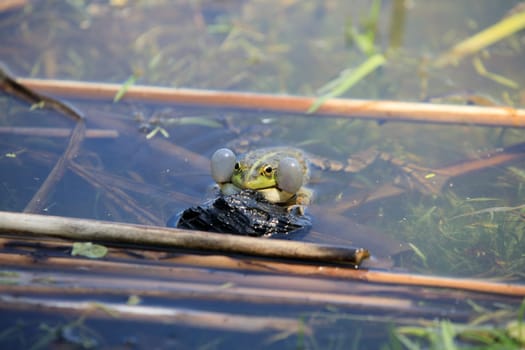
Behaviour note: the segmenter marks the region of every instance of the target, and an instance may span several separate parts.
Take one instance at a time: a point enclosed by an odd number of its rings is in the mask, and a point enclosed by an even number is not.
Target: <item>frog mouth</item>
[[[263,185],[258,181],[253,181],[245,183],[243,187],[247,189],[256,190],[263,190],[274,189],[280,191],[281,191],[275,184]]]
[[[250,181],[244,181],[243,179],[234,177],[232,179],[232,184],[240,188],[248,189],[253,190],[265,190],[275,188],[273,189],[278,189],[275,182],[273,181],[268,181],[268,179],[254,179]]]
[[[258,187],[247,185],[243,187],[250,190],[259,191],[268,190],[272,190],[281,191],[280,189],[274,186],[260,187]]]

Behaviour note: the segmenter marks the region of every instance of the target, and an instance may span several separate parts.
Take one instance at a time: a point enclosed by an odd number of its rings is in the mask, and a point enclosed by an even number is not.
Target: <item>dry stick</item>
[[[506,107],[491,107],[444,105],[421,103],[374,100],[339,99],[327,99],[314,115],[322,115],[391,121],[405,121],[494,126],[525,127],[525,110]],[[128,88],[123,100],[137,100],[151,102],[173,103],[225,108],[235,108],[247,110],[263,110],[284,113],[297,113],[304,114],[315,101],[316,97],[310,97],[230,92],[206,90],[180,89],[136,85]],[[43,92],[63,96],[79,98],[98,98],[108,100],[112,100],[116,93],[121,89],[121,85],[115,84],[19,78],[19,82],[31,88]]]
[[[192,204],[197,204],[196,199],[182,193],[171,191],[167,193],[154,185],[136,182],[119,176],[109,174],[105,171],[89,167],[82,166],[74,161],[69,163],[69,168],[77,175],[94,187],[103,191],[103,195],[114,202],[118,206],[119,210],[123,210],[134,216],[139,223],[149,225],[164,225],[164,221],[160,216],[156,215],[137,204],[135,200],[124,191],[130,191],[148,196],[161,197],[165,200],[176,200]],[[39,151],[35,151],[29,153],[32,158],[40,163],[48,164],[55,161],[57,156],[47,152]]]
[[[73,130],[67,147],[64,153],[59,159],[40,188],[27,205],[23,211],[27,213],[42,211],[46,205],[49,194],[62,177],[66,169],[68,164],[77,154],[79,150],[85,134],[85,124],[83,120],[79,120]]]
[[[390,284],[348,283],[347,278],[355,279],[355,270],[350,268],[324,266],[288,264],[281,262],[227,258],[223,256],[181,255],[189,267],[184,267],[169,265],[153,265],[126,261],[115,257],[118,261],[90,259],[73,259],[66,257],[48,257],[38,266],[43,269],[27,271],[19,271],[21,266],[35,265],[31,251],[24,250],[24,255],[0,253],[0,263],[7,272],[11,266],[17,271],[10,277],[6,275],[4,286],[0,285],[0,293],[18,294],[19,293],[44,294],[91,295],[136,295],[178,299],[188,297],[200,299],[270,304],[307,305],[336,305],[358,307],[365,309],[398,310],[406,317],[413,315],[433,317],[444,310],[437,310],[428,303],[434,300],[447,300],[451,301],[467,298],[486,302],[501,300],[502,295],[492,294],[467,294],[463,291],[446,289],[428,290],[389,283]],[[453,314],[454,318],[465,318],[469,315],[457,308]],[[80,278],[76,272],[79,268],[88,269],[91,273]],[[253,271],[266,271],[272,275],[246,274],[246,270]],[[232,269],[239,272],[235,274],[225,271],[221,272],[220,268]],[[340,280],[320,279],[319,276],[332,276]],[[276,263],[284,268],[276,269],[268,268]],[[10,245],[10,249],[25,249],[23,245],[19,247]],[[144,280],[144,276],[155,276],[155,278]],[[51,285],[45,282],[50,280],[55,282]],[[33,281],[29,286],[25,281]],[[333,273],[326,273],[330,268]],[[49,246],[55,247],[52,241]],[[299,265],[299,271],[294,267]]]
[[[7,271],[15,272],[12,277],[4,276],[3,280],[11,282],[0,284],[0,293],[16,294],[20,293],[45,294],[93,295],[116,294],[137,295],[179,299],[188,297],[202,299],[269,304],[323,305],[327,303],[348,306],[361,306],[370,309],[381,309],[402,310],[404,314],[413,313],[420,313],[424,310],[431,311],[425,307],[415,307],[413,298],[402,295],[373,295],[378,290],[370,288],[365,290],[353,284],[337,289],[342,284],[328,283],[332,288],[316,288],[318,284],[323,285],[326,281],[313,278],[306,281],[293,281],[298,277],[267,275],[261,276],[251,275],[247,277],[258,277],[258,283],[244,283],[244,276],[237,280],[231,273],[218,271],[215,267],[208,269],[149,266],[142,264],[134,267],[134,274],[122,274],[123,269],[110,271],[114,265],[124,265],[120,263],[108,264],[107,260],[87,263],[76,261],[69,258],[49,258],[45,270],[20,271],[19,269]],[[32,257],[0,254],[0,261],[7,266],[16,264],[19,266]],[[79,276],[74,267],[83,268],[97,266],[91,273]],[[50,270],[57,267],[57,262],[64,264],[71,262],[73,266],[68,266],[69,272]],[[395,286],[387,292],[399,292],[400,288]],[[454,299],[454,296],[447,296],[443,298]],[[54,284],[45,283],[52,279]],[[225,286],[225,282],[232,285]],[[427,295],[423,297],[428,300]]]
[[[111,318],[113,322],[115,317],[127,320],[132,319],[144,321],[166,322],[196,327],[202,327],[240,332],[259,332],[268,330],[295,333],[300,331],[311,332],[307,326],[302,325],[300,321],[296,319],[279,317],[266,317],[248,316],[237,314],[193,310],[188,308],[169,307],[165,305],[161,307],[155,306],[121,304],[117,303],[77,301],[65,301],[61,299],[46,299],[31,297],[1,295],[0,304],[4,308],[10,308],[45,311],[53,313],[71,311],[86,315]]]
[[[186,282],[207,283],[212,286],[207,290],[199,289],[202,293],[211,292],[216,299],[229,299],[228,291],[235,293],[233,299],[240,301],[240,287],[245,287],[243,301],[266,303],[270,302],[263,296],[270,297],[272,303],[304,303],[304,294],[309,295],[309,303],[323,303],[327,301],[347,305],[376,306],[379,302],[382,309],[404,309],[407,313],[415,299],[436,300],[466,298],[463,290],[426,290],[423,296],[421,289],[391,283],[387,284],[347,283],[346,279],[355,279],[355,269],[338,266],[325,266],[321,268],[313,264],[289,263],[273,260],[251,259],[218,255],[201,255],[179,254],[175,257],[167,259],[158,255],[148,259],[151,264],[145,263],[143,255],[139,255],[133,260],[125,254],[126,250],[111,248],[105,259],[87,259],[49,256],[44,252],[45,260],[38,264],[43,270],[33,270],[22,273],[33,276],[24,276],[17,270],[23,267],[34,267],[34,252],[43,246],[33,240],[14,241],[4,238],[0,242],[9,253],[0,252],[0,263],[5,270],[11,267],[19,272],[12,277],[4,277],[11,280],[10,287],[0,288],[0,292],[18,292],[12,286],[17,283],[21,291],[29,285],[15,282],[32,280],[32,293],[72,293],[93,295],[96,290],[100,294],[108,293],[113,294],[123,290],[128,294],[133,294],[168,297],[183,297],[174,295],[177,284],[162,281],[173,281],[175,276],[180,283]],[[80,269],[89,270],[96,276],[91,291],[85,275],[81,281],[75,274]],[[66,253],[72,244],[54,240],[47,243],[48,249],[55,250],[59,247]],[[495,294],[468,294],[470,300],[499,300],[500,296]],[[101,274],[109,273],[112,281],[100,281]],[[260,289],[266,290],[270,284],[275,294],[260,293]],[[44,284],[49,278],[56,282],[52,287]],[[144,282],[144,276],[155,276],[155,280]],[[386,299],[380,297],[386,293],[397,296]],[[217,288],[227,289],[219,298]],[[126,276],[133,278],[136,282],[124,282]],[[197,290],[193,288],[181,288],[194,294]],[[247,274],[246,271],[257,272],[266,272],[266,274]],[[337,278],[339,281],[319,279],[323,277]],[[233,285],[228,288],[223,288],[225,281]],[[140,254],[139,250],[133,249],[131,253]],[[152,262],[160,260],[162,265]],[[136,284],[140,284],[141,289],[137,289]],[[278,293],[284,289],[287,293]],[[74,284],[74,291],[69,287]],[[160,283],[167,283],[163,287]],[[113,276],[119,276],[118,280]]]
[[[0,4],[0,13],[10,10],[12,10],[20,8],[28,4],[28,0],[3,0]]]
[[[292,290],[268,288],[268,286],[256,288],[234,286],[227,288],[203,282],[172,281],[167,282],[161,281],[152,281],[149,286],[143,282],[146,280],[138,281],[132,286],[126,284],[121,288],[108,285],[108,281],[98,278],[97,282],[105,283],[104,285],[85,287],[82,283],[84,278],[74,277],[81,283],[77,284],[70,280],[63,281],[59,275],[48,276],[54,281],[57,276],[56,285],[42,284],[30,286],[24,283],[17,285],[0,285],[0,293],[13,295],[24,294],[47,294],[86,295],[136,295],[180,299],[193,298],[234,302],[244,302],[264,304],[313,305],[337,305],[349,307],[359,306],[368,310],[393,310],[400,311],[403,315],[416,314],[420,315],[424,313],[436,315],[439,311],[426,306],[419,307],[415,306],[411,299],[407,298],[323,292],[306,292],[302,290]],[[461,317],[463,313],[457,312],[454,316]],[[41,278],[43,275],[34,275],[35,279]],[[113,281],[120,282],[121,278],[114,278]]]
[[[135,201],[124,192],[129,191],[151,197],[159,197],[166,201],[176,200],[190,204],[195,205],[199,203],[197,199],[183,193],[172,191],[167,192],[158,186],[146,183],[135,181],[118,175],[110,174],[104,170],[88,166],[84,166],[73,161],[69,163],[69,168],[85,180],[95,187],[106,191],[105,195],[111,193],[113,189],[118,189],[125,196],[117,201],[119,206],[123,207],[130,199],[132,203]],[[58,156],[52,153],[41,151],[30,151],[29,154],[34,160],[42,164],[49,164],[56,161]],[[158,217],[149,213],[147,216],[154,219],[157,224],[163,222]],[[143,223],[151,224],[153,221],[139,221]],[[137,205],[141,213],[144,209]]]
[[[140,136],[144,138],[144,142],[147,142],[147,146],[170,157],[175,157],[187,162],[192,166],[205,171],[209,173],[210,163],[208,158],[177,145],[173,141],[158,137],[152,139],[146,140],[144,136]],[[119,130],[121,134],[137,135],[137,127],[124,122],[121,115],[104,111],[93,110],[90,114],[90,122],[100,127]]]
[[[200,203],[198,199],[180,192],[172,191],[171,190],[167,192],[160,187],[152,184],[139,182],[119,175],[111,174],[104,170],[78,164],[75,162],[69,167],[75,170],[79,168],[84,169],[78,173],[86,174],[85,179],[93,184],[95,183],[100,184],[100,187],[105,186],[107,190],[111,190],[113,188],[117,188],[123,191],[128,191],[148,196],[149,197],[160,197],[166,200],[175,200],[193,205],[196,205]]]
[[[459,164],[444,167],[437,169],[428,169],[428,173],[434,173],[435,177],[427,179],[421,179],[422,181],[435,182],[435,193],[439,192],[443,187],[451,178],[484,169],[525,158],[525,142],[508,147],[498,153],[494,154],[494,150],[481,156],[481,159],[476,159],[463,162]],[[360,206],[362,204],[399,195],[407,191],[409,189],[398,186],[392,183],[388,183],[381,186],[372,192],[363,196],[357,196],[357,199],[348,199],[332,209],[334,213],[341,213],[349,209]]]
[[[95,240],[137,244],[228,252],[276,258],[303,259],[327,263],[346,263],[359,264],[366,256],[366,251],[349,247],[336,247],[300,242],[277,240],[271,240],[194,231],[112,223],[81,219],[74,219],[28,214],[0,212],[0,231],[12,234],[66,238],[76,240]],[[358,270],[351,268],[338,267],[330,270],[330,276],[378,283],[446,288],[504,295],[525,296],[525,285],[517,284],[490,282],[485,280],[463,279],[374,271]]]
[[[161,152],[169,156],[173,156],[186,161],[196,168],[204,170],[209,171],[210,165],[210,160],[203,156],[186,149],[183,147],[177,145],[170,141],[164,139],[157,138],[149,140],[148,145],[153,149],[159,152]]]
[[[162,225],[165,223],[157,216],[138,205],[135,200],[134,200],[121,189],[115,186],[111,186],[111,183],[102,180],[97,176],[81,166],[74,162],[70,162],[68,167],[72,170],[79,176],[96,188],[104,190],[104,195],[112,200],[124,210],[135,216],[138,221],[143,224]]]
[[[54,187],[62,177],[67,167],[67,163],[77,155],[81,144],[85,136],[85,125],[83,116],[76,110],[72,107],[66,104],[49,97],[39,94],[11,78],[7,72],[0,67],[0,88],[7,93],[33,104],[45,108],[53,110],[73,119],[77,122],[75,127],[72,131],[70,137],[67,147],[37,192],[32,198],[25,208],[23,212],[39,212],[43,210],[47,202],[47,198]]]
[[[371,271],[367,273],[364,271],[356,271],[356,274],[361,275],[359,279],[365,281],[376,283],[383,283],[403,285],[409,285],[431,287],[436,287],[466,290],[487,293],[509,295],[521,297],[525,297],[525,284],[519,284],[491,282],[485,280],[481,280],[465,278],[456,278],[438,277],[421,275],[394,273],[378,271]]]
[[[5,212],[0,212],[0,231],[21,234],[31,234],[79,240],[90,240],[151,245],[192,249],[199,249],[271,257],[293,259],[302,259],[314,261],[345,263],[358,265],[365,259],[369,257],[369,251],[361,248],[333,246],[291,241],[258,239],[249,237],[224,234],[149,226],[113,223],[91,220]]]
[[[37,275],[53,275],[56,283],[66,288],[64,274],[69,274],[69,283],[77,283],[75,273],[80,269],[89,270],[96,279],[107,273],[110,280],[103,283],[95,283],[96,286],[113,286],[126,289],[122,280],[114,281],[115,276],[122,278],[130,278],[147,288],[149,283],[155,285],[160,280],[181,280],[199,283],[205,282],[217,286],[223,286],[226,281],[238,287],[245,286],[266,288],[269,284],[274,289],[284,289],[297,291],[299,299],[304,292],[335,292],[346,295],[352,294],[367,295],[378,291],[400,293],[420,293],[409,288],[392,285],[350,284],[340,278],[345,276],[343,270],[356,271],[351,267],[344,267],[340,265],[326,266],[322,268],[315,264],[300,262],[292,262],[272,259],[250,258],[243,256],[231,256],[165,251],[147,249],[143,247],[110,247],[104,259],[72,258],[70,254],[72,245],[71,241],[52,239],[42,239],[42,237],[25,237],[19,240],[7,236],[0,239],[0,265],[5,269],[33,268],[30,273]],[[144,282],[143,277],[155,276],[156,281]],[[339,281],[322,279],[326,276],[339,277]],[[38,266],[35,266],[35,254],[44,258],[39,260]],[[266,274],[247,274],[246,271],[257,272],[266,272]],[[447,297],[456,298],[454,294],[447,290]],[[28,280],[17,275],[18,280]]]
[[[321,268],[317,265],[298,261],[292,262],[272,259],[250,258],[243,256],[230,256],[214,254],[204,254],[153,250],[142,247],[109,247],[108,252],[102,259],[71,258],[70,254],[72,245],[70,241],[53,239],[44,240],[40,237],[27,237],[17,240],[12,237],[6,236],[0,239],[0,266],[16,269],[33,266],[35,253],[46,257],[37,265],[52,274],[58,272],[57,278],[62,278],[64,271],[75,271],[79,269],[86,269],[98,276],[99,273],[109,273],[113,276],[130,276],[142,281],[141,276],[154,276],[158,279],[171,279],[175,276],[180,279],[223,285],[226,280],[236,286],[245,285],[263,287],[271,285],[273,289],[282,288],[299,291],[336,292],[347,295],[351,294],[368,295],[377,291],[397,293],[408,293],[419,296],[419,291],[401,286],[391,285],[349,284],[345,281],[347,269],[351,274],[356,269],[339,265],[328,265]],[[323,277],[336,277],[339,281],[319,279]],[[447,297],[456,298],[454,293],[446,291]],[[266,272],[266,274],[246,274],[247,271],[256,272]],[[111,282],[121,287],[123,282]],[[436,291],[440,296],[443,292]]]
[[[67,137],[71,135],[71,130],[66,128],[28,127],[0,127],[0,134],[19,135],[23,136],[52,137]],[[87,129],[85,133],[85,138],[116,138],[120,135],[117,130],[98,129]]]
[[[83,119],[82,114],[72,106],[65,103],[38,93],[30,88],[18,82],[10,76],[6,69],[0,65],[0,89],[13,96],[32,104],[38,108],[44,108],[56,111],[69,117],[77,121]]]
[[[149,147],[170,157],[176,157],[182,160],[186,160],[194,167],[205,170],[208,172],[210,167],[210,162],[208,158],[191,151],[174,143],[173,140],[168,140],[164,138],[156,137],[145,141]],[[106,111],[93,111],[90,115],[90,123],[106,128],[114,128],[120,130],[122,134],[137,135],[137,127],[124,122],[119,116],[118,114],[110,113]]]
[[[99,273],[109,273],[113,276],[131,276],[142,281],[142,276],[154,276],[158,279],[171,279],[175,276],[179,279],[222,285],[227,281],[237,286],[246,285],[264,287],[271,285],[273,289],[282,288],[300,291],[299,296],[305,290],[323,292],[335,291],[347,295],[352,293],[367,295],[374,291],[409,292],[407,288],[394,285],[384,286],[365,284],[348,284],[343,281],[321,280],[320,277],[328,277],[344,278],[346,269],[354,272],[354,267],[345,267],[338,265],[320,267],[312,263],[282,261],[271,259],[252,258],[237,256],[214,255],[182,252],[175,253],[171,251],[149,250],[143,247],[109,247],[108,252],[102,259],[71,258],[70,254],[72,245],[70,241],[52,239],[44,240],[40,237],[25,237],[19,240],[7,236],[0,239],[0,264],[4,269],[9,266],[14,269],[35,267],[35,254],[46,258],[39,261],[38,268],[42,268],[52,274],[57,271],[59,279],[66,270],[74,272],[80,269],[86,269],[98,276]],[[246,271],[257,272],[266,272],[266,274],[247,274]],[[110,282],[122,287],[122,282]],[[453,294],[447,291],[447,296],[454,298]],[[41,271],[32,273],[45,273]]]
[[[525,143],[520,143],[505,148],[501,151],[489,151],[488,153],[480,155],[481,159],[472,160],[455,165],[448,166],[437,170],[437,172],[453,177],[466,174],[467,173],[499,165],[525,157]]]

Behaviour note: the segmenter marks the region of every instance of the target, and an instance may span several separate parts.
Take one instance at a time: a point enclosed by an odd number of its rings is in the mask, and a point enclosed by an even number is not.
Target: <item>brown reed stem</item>
[[[359,257],[355,248],[343,247],[336,248],[334,256],[330,246],[308,243],[235,236],[202,232],[103,222],[90,220],[55,217],[18,213],[0,212],[0,232],[22,236],[30,235],[40,237],[57,237],[62,238],[140,244],[161,247],[173,247],[214,251],[220,251],[274,258],[283,258],[299,260],[305,259],[325,263],[346,263],[346,266],[328,266],[300,265],[296,269],[283,262],[271,262],[267,267],[269,272],[274,271],[311,275],[321,275],[345,279],[366,281],[371,283],[439,288],[523,297],[525,293],[525,285],[473,279],[465,279],[370,270],[358,270],[348,266],[349,259],[342,259],[342,251],[348,252],[347,257],[353,256],[354,263],[360,263],[365,256]],[[93,261],[93,264],[108,263]],[[240,266],[234,262],[232,266]],[[191,261],[186,262],[191,265]]]
[[[347,117],[385,121],[402,121],[453,124],[518,127],[525,127],[525,109],[516,109],[509,107],[490,107],[453,105],[377,100],[335,99],[327,99],[312,117],[328,116]],[[262,110],[283,113],[294,113],[305,114],[309,107],[316,101],[315,97],[280,95],[206,90],[184,89],[135,85],[128,88],[123,100],[137,100],[141,101],[195,105],[218,108],[233,108],[247,110]],[[91,83],[75,81],[47,80],[19,78],[18,82],[38,91],[63,97],[86,98],[96,98],[111,101],[122,85],[103,83]]]
[[[80,119],[73,130],[67,147],[63,154],[56,163],[44,182],[39,189],[34,195],[31,200],[24,209],[24,212],[29,213],[37,213],[43,211],[43,210],[47,204],[49,195],[56,185],[60,180],[65,172],[68,164],[78,153],[85,135],[85,124],[83,119]]]
[[[480,159],[474,159],[436,169],[425,169],[423,173],[432,173],[436,176],[427,180],[433,183],[434,193],[438,193],[451,178],[464,175],[473,172],[525,158],[525,143],[519,143],[498,151],[491,151],[480,155]],[[356,198],[350,198],[333,208],[333,213],[341,213],[349,209],[357,207],[365,203],[396,196],[406,192],[408,188],[401,187],[391,183],[386,183],[375,190],[374,192],[356,196]],[[423,177],[419,181],[426,181]]]
[[[59,101],[36,92],[13,79],[6,70],[0,67],[0,88],[7,93],[30,103],[38,108],[44,108],[53,110],[76,121],[76,126],[71,132],[68,144],[63,154],[56,163],[39,189],[32,198],[25,208],[23,212],[40,212],[45,208],[50,194],[65,172],[68,164],[78,153],[83,140],[85,137],[85,124],[83,115],[71,106]]]
[[[71,129],[61,128],[35,127],[0,127],[0,134],[4,134],[25,136],[48,137],[68,137],[71,133]],[[119,136],[119,132],[117,130],[99,129],[87,129],[85,133],[85,138],[116,138]]]
[[[52,313],[63,312],[74,312],[78,314],[94,316],[113,319],[117,317],[128,320],[132,319],[144,321],[173,323],[199,327],[203,327],[240,332],[283,331],[293,334],[300,330],[310,333],[308,326],[301,325],[299,320],[281,317],[268,317],[248,316],[237,314],[194,310],[187,308],[182,309],[174,307],[164,306],[129,305],[124,303],[120,303],[81,301],[68,301],[60,299],[46,299],[35,297],[1,295],[0,304],[4,308],[31,310],[37,309],[41,311]]]

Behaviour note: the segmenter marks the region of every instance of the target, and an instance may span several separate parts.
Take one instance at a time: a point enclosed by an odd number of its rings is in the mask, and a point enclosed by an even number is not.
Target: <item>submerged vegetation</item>
[[[402,326],[395,329],[394,334],[398,341],[406,348],[411,350],[424,349],[444,349],[451,350],[474,349],[494,350],[499,349],[515,350],[522,349],[525,344],[525,325],[524,321],[525,305],[525,299],[518,310],[501,309],[497,311],[491,312],[473,303],[473,307],[479,316],[473,318],[470,322],[463,324],[454,323],[446,320],[427,322],[420,326]]]

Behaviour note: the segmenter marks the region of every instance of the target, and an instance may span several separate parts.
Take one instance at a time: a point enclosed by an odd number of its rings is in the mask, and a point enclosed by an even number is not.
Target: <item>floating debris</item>
[[[77,256],[77,255],[81,256],[95,259],[102,258],[107,254],[108,250],[105,246],[91,243],[93,242],[74,242],[73,247],[71,254],[73,256]]]

